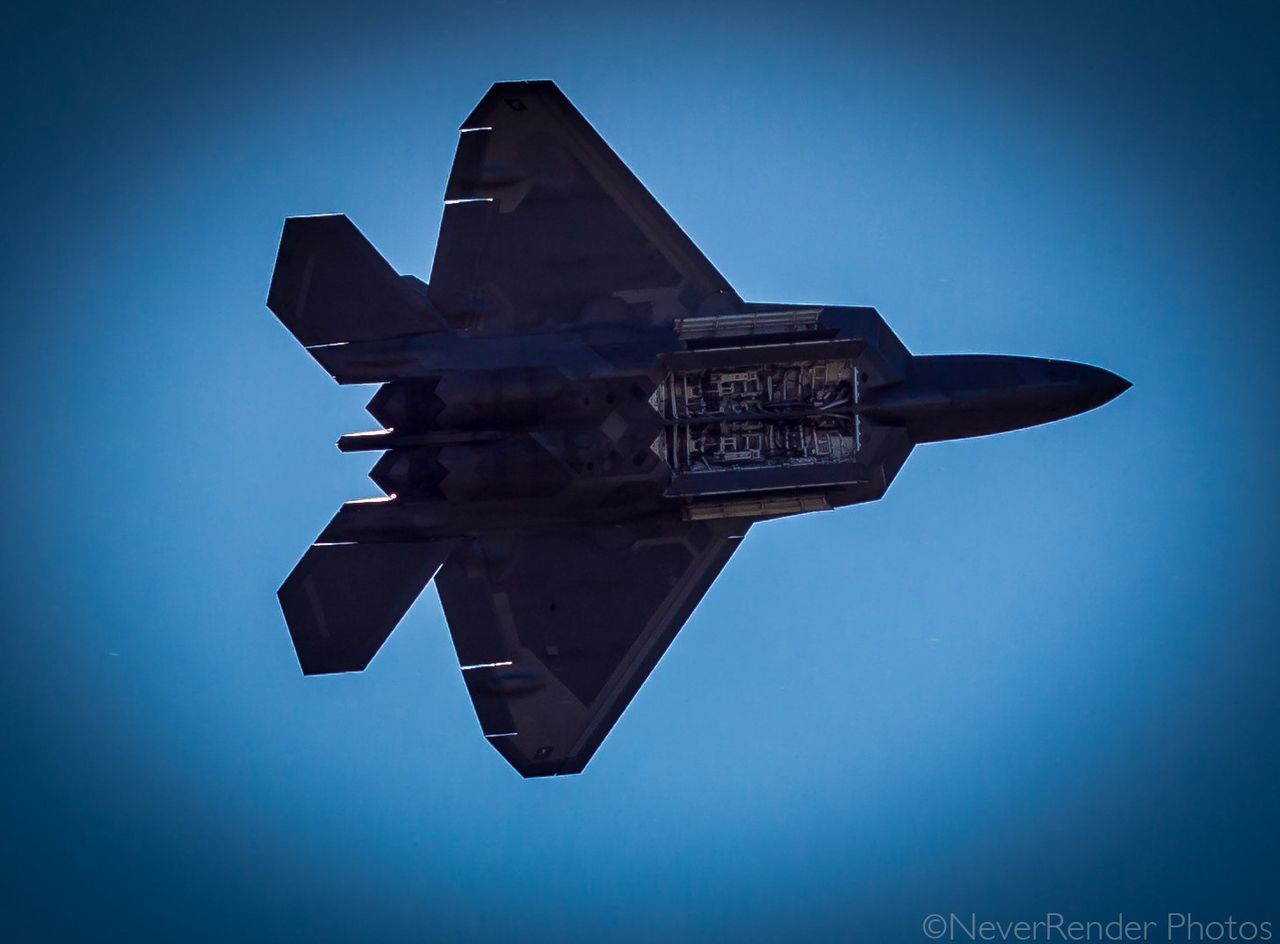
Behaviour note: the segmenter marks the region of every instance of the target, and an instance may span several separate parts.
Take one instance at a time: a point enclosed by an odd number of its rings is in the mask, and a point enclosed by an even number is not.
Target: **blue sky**
[[[934,911],[1030,921],[1052,910],[1090,921],[1180,913],[1277,922],[1277,526],[1278,26],[1264,6],[1023,6],[740,4],[613,6],[501,3],[178,9],[93,6],[15,19],[4,42],[6,219],[3,409],[12,444],[3,468],[9,530],[0,578],[8,608],[3,686],[9,939],[428,940],[922,940],[920,920]],[[273,592],[341,501],[374,493],[366,457],[337,454],[336,436],[370,426],[367,388],[337,388],[263,304],[285,215],[346,211],[398,269],[427,277],[458,125],[493,80],[554,78],[746,299],[876,306],[912,351],[1026,353],[1099,363],[1136,385],[1100,411],[1028,432],[917,449],[882,503],[757,527],[582,777],[522,782],[481,738],[433,591],[426,592],[365,674],[302,679]]]

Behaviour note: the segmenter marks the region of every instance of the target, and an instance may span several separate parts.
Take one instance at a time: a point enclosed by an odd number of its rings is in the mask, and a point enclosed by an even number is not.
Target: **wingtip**
[[[530,80],[514,80],[497,82],[492,85],[460,126],[460,130],[469,130],[485,125],[487,117],[493,105],[493,99],[534,95],[544,96],[549,95],[565,97],[554,81],[549,79],[532,79]]]

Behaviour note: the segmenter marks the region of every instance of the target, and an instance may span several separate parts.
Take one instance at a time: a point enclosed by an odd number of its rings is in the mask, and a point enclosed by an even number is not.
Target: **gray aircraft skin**
[[[1010,431],[1071,416],[1104,404],[1129,387],[1128,381],[1099,368],[1059,360],[991,355],[912,356],[873,308],[744,302],[551,81],[493,85],[462,126],[429,283],[397,274],[343,214],[287,219],[267,305],[339,384],[382,384],[367,408],[384,429],[342,436],[339,449],[383,452],[369,475],[386,496],[345,503],[281,586],[278,595],[304,674],[362,671],[433,575],[466,684],[486,739],[525,777],[581,772],[752,525],[760,521],[878,500],[916,444]]]

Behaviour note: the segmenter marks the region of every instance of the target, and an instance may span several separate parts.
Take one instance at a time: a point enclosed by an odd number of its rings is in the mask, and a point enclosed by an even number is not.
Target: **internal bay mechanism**
[[[822,308],[800,308],[736,313],[713,316],[677,318],[674,323],[678,334],[685,343],[702,339],[810,332],[818,330]]]
[[[853,461],[860,446],[859,420],[855,408],[860,393],[853,358],[826,358],[741,366],[710,366],[699,369],[673,370],[654,394],[653,405],[671,423],[655,447],[677,474],[818,465]]]

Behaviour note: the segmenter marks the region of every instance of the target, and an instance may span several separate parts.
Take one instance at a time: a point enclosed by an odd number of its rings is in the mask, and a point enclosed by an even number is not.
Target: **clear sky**
[[[930,912],[1032,920],[1054,910],[1085,921],[1182,913],[1280,922],[1277,539],[1280,43],[1270,5],[1027,5],[732,3],[567,4],[489,3],[170,7],[98,5],[8,16],[3,43],[5,238],[3,285],[5,480],[3,722],[4,940],[789,940],[916,941]],[[554,78],[747,300],[875,305],[912,351],[1025,353],[1098,363],[1136,385],[1105,409],[1027,432],[918,448],[882,503],[756,527],[582,777],[523,782],[481,738],[433,591],[426,592],[365,674],[303,679],[277,605],[274,590],[342,500],[374,494],[366,456],[336,453],[337,435],[369,427],[368,388],[337,388],[264,307],[283,217],[345,211],[400,270],[427,277],[458,125],[493,80]]]

